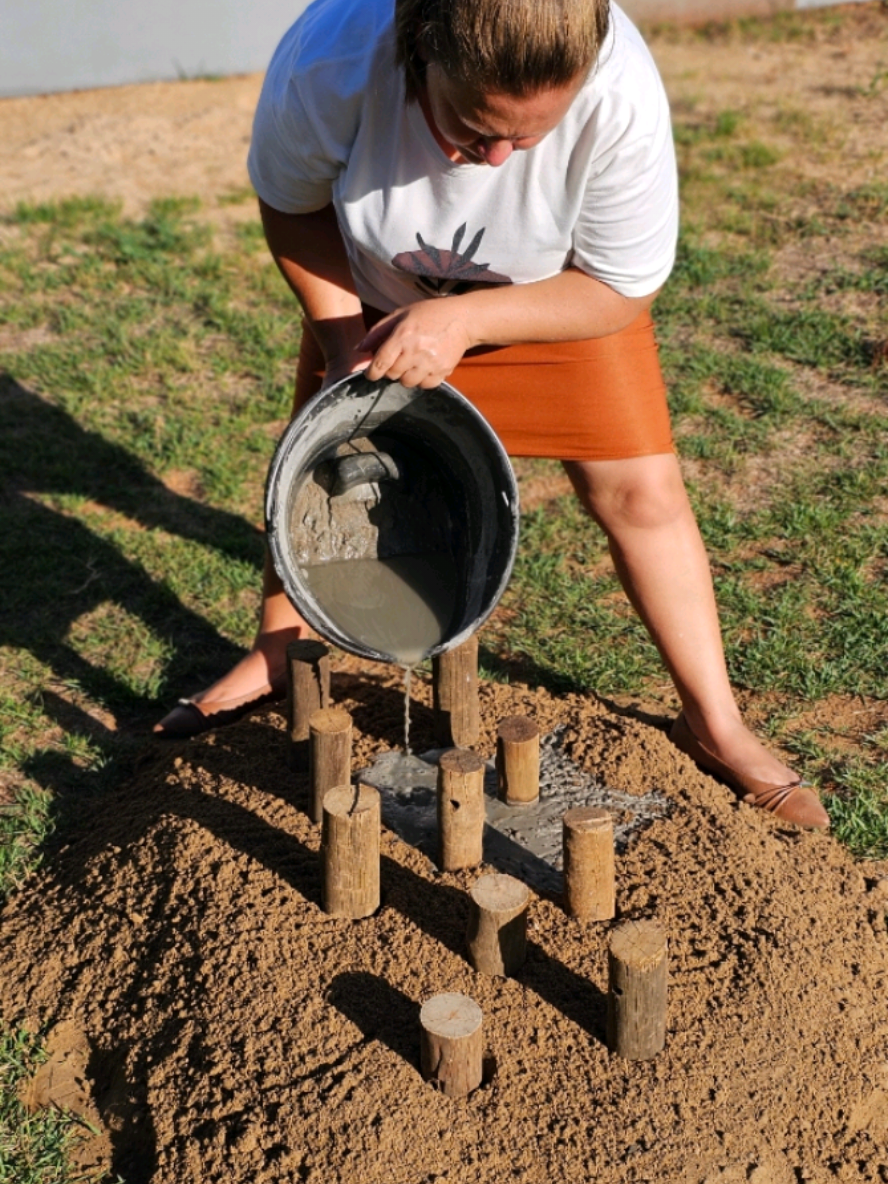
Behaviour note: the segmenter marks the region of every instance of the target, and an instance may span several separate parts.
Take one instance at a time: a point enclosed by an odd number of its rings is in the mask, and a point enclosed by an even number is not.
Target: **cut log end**
[[[492,873],[479,878],[472,887],[470,894],[474,902],[481,908],[491,912],[503,913],[524,908],[529,900],[529,891],[526,884],[509,875],[498,873]]]
[[[621,923],[610,936],[610,951],[614,958],[638,971],[644,971],[658,964],[667,954],[667,938],[661,926],[654,920],[628,920]]]
[[[484,767],[484,761],[480,756],[469,750],[458,748],[453,748],[441,754],[439,761],[439,766],[444,772],[461,776],[483,773]]]
[[[510,716],[503,719],[500,723],[498,729],[498,738],[508,743],[522,744],[527,743],[539,737],[540,733],[539,726],[531,719],[521,716]]]
[[[665,1045],[667,1006],[667,940],[662,928],[653,920],[624,921],[610,936],[608,959],[609,985],[607,1015],[607,1042],[610,1050],[629,1060],[645,1060],[656,1056]]]
[[[496,765],[499,798],[509,805],[524,805],[535,802],[539,798],[540,750],[540,729],[533,720],[522,716],[509,716],[500,721],[497,734]]]
[[[477,742],[480,734],[480,709],[478,691],[478,636],[474,634],[460,645],[435,656],[432,661],[433,695],[433,717],[436,740],[442,746],[470,747]]]
[[[329,914],[357,919],[370,916],[378,909],[380,902],[380,823],[381,799],[377,790],[367,785],[341,785],[330,789],[323,798],[322,839],[323,872],[322,897],[324,910]]]
[[[364,784],[355,786],[345,785],[333,787],[325,795],[323,801],[324,812],[336,817],[352,816],[368,811],[379,810],[379,792],[374,788]]]
[[[331,707],[316,709],[309,718],[310,727],[312,731],[326,735],[339,733],[348,730],[352,722],[351,717],[348,712],[341,708]]]
[[[613,817],[610,811],[597,807],[576,807],[565,812],[563,819],[565,827],[570,830],[582,832],[608,830],[613,828]]]
[[[441,870],[452,871],[475,866],[482,861],[485,812],[483,781],[484,762],[478,755],[468,750],[450,749],[439,758],[437,798],[438,844],[438,863]]]
[[[287,711],[288,763],[294,771],[305,772],[309,762],[309,719],[316,710],[328,707],[330,699],[330,665],[329,648],[320,641],[304,639],[289,643],[287,647]]]
[[[467,945],[470,962],[476,970],[487,975],[508,977],[518,972],[525,962],[529,890],[523,882],[504,874],[494,873],[480,877],[470,890],[470,907],[467,934]]]
[[[568,914],[583,922],[610,920],[616,912],[615,887],[615,864],[613,820],[609,811],[595,807],[579,807],[565,812],[563,821],[564,906]]]
[[[443,993],[430,998],[421,1008],[420,1021],[424,1030],[431,1034],[450,1040],[466,1038],[480,1029],[483,1021],[483,1014],[479,1005],[468,996],[458,993]]]
[[[302,639],[288,643],[286,650],[287,660],[309,663],[317,662],[329,655],[329,649],[327,645],[319,641],[311,639]]]

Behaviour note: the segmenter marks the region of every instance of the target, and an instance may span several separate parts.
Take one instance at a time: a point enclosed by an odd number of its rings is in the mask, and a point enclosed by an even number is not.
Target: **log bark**
[[[434,729],[437,743],[443,747],[469,748],[478,741],[480,734],[480,712],[478,688],[478,638],[477,633],[459,646],[434,656],[432,660]]]
[[[531,719],[520,715],[503,718],[498,728],[496,762],[499,799],[510,805],[520,805],[535,802],[539,797],[540,750],[540,733],[538,725]]]
[[[342,785],[328,790],[323,802],[322,841],[323,882],[322,889],[323,908],[329,914],[357,919],[370,916],[380,905],[380,846],[381,800],[377,789],[364,785],[355,786]]]
[[[470,910],[467,935],[467,944],[471,963],[477,971],[493,976],[512,976],[523,966],[526,956],[526,943],[529,890],[523,882],[504,874],[489,874],[479,878],[470,890]]]
[[[582,807],[568,810],[563,817],[564,911],[583,922],[609,920],[615,916],[615,866],[613,817],[607,810],[593,807]]]
[[[322,821],[324,796],[329,789],[350,783],[351,774],[352,724],[351,716],[344,709],[329,707],[314,711],[309,718],[309,741],[311,796],[311,817],[316,824]]]
[[[661,927],[653,920],[630,920],[622,923],[611,933],[609,945],[609,982],[607,1024],[607,1043],[610,1050],[630,1060],[650,1059],[663,1049],[665,1042],[667,1003],[667,940]]]
[[[421,1067],[423,1076],[449,1097],[463,1097],[481,1085],[483,1069],[483,1017],[480,1007],[466,995],[449,993],[435,996],[425,1003],[420,1011],[421,1034]]]
[[[437,808],[440,869],[450,871],[477,866],[482,860],[485,813],[483,784],[484,778],[484,763],[480,756],[468,750],[455,748],[443,753],[439,759]]]
[[[319,641],[305,639],[289,643],[287,647],[287,707],[288,763],[290,768],[299,772],[307,772],[309,765],[309,719],[315,711],[330,705],[330,659],[328,647]]]

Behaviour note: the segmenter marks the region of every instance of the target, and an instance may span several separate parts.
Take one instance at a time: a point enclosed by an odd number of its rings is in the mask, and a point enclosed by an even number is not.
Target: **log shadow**
[[[537,942],[529,941],[527,959],[524,966],[515,976],[517,981],[531,990],[599,1043],[606,1046],[606,1030],[607,996],[593,982],[577,973],[552,956]]]
[[[368,1041],[379,1040],[419,1073],[420,1067],[419,1023],[420,1005],[380,977],[368,972],[342,972],[333,979],[327,991],[326,999],[344,1016],[358,1027]]]
[[[457,955],[467,960],[466,935],[469,913],[468,897],[466,893],[448,884],[428,881],[387,857],[383,857],[383,905],[393,908],[419,929]],[[526,965],[514,976],[516,981],[527,987],[600,1043],[605,1043],[606,995],[588,979],[583,977],[551,955],[537,942],[530,940]]]
[[[258,862],[315,906],[321,908],[321,873],[319,856],[296,837],[270,824],[245,807],[224,798],[178,782],[174,774],[165,780],[159,777],[152,778],[150,798],[131,785],[129,794],[138,794],[129,807],[126,792],[118,795],[119,808],[111,817],[103,801],[99,810],[85,811],[77,800],[68,804],[72,814],[76,811],[76,834],[52,840],[56,851],[51,867],[53,880],[72,894],[88,895],[84,882],[85,870],[94,859],[113,845],[124,851],[137,849],[138,844],[163,816],[192,820],[226,845]]]
[[[88,1077],[95,1082],[94,1100],[111,1144],[112,1173],[127,1184],[150,1184],[158,1167],[156,1135],[147,1096],[147,1065],[142,1073],[134,1074],[128,1070],[129,1050],[123,1045],[108,1051],[93,1050],[87,1069]]]

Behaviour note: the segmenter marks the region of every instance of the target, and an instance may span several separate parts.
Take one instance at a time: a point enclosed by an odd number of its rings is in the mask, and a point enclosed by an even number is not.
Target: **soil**
[[[669,1017],[666,1050],[650,1062],[629,1063],[610,1054],[604,1044],[607,924],[584,926],[566,916],[556,898],[532,895],[529,960],[514,980],[484,978],[465,960],[466,892],[478,872],[440,873],[426,857],[386,831],[382,843],[383,904],[373,917],[356,923],[328,917],[320,907],[319,829],[309,821],[307,778],[288,772],[283,718],[273,710],[196,741],[147,751],[136,777],[83,821],[76,838],[11,900],[3,916],[1,1001],[4,1016],[51,1027],[52,1052],[79,1045],[90,1105],[101,1118],[109,1164],[130,1184],[205,1184],[493,1182],[660,1181],[876,1181],[888,1178],[888,883],[877,868],[861,868],[828,836],[798,832],[744,806],[672,748],[660,722],[636,720],[584,696],[557,698],[529,687],[483,684],[481,754],[492,755],[496,723],[507,714],[532,714],[545,731],[564,724],[567,755],[606,784],[633,795],[658,790],[673,804],[617,857],[618,917],[655,917],[669,939]],[[436,1094],[419,1073],[418,1010],[426,998],[446,990],[467,993],[483,1007],[489,1079],[465,1101]],[[401,683],[389,668],[334,674],[334,699],[355,717],[355,768],[402,739]],[[430,685],[416,685],[412,735],[417,751],[433,746]]]
[[[441,874],[426,857],[386,831],[382,843],[383,904],[373,917],[357,923],[329,917],[320,908],[319,834],[307,816],[307,781],[287,769],[283,717],[274,709],[192,743],[147,747],[131,780],[84,812],[70,840],[7,902],[0,939],[0,1017],[48,1030],[50,1062],[25,1089],[29,1105],[68,1105],[99,1130],[79,1152],[85,1172],[104,1165],[130,1184],[504,1184],[652,1183],[709,1184],[888,1181],[888,868],[856,864],[829,836],[798,832],[742,805],[669,745],[666,719],[586,697],[555,698],[539,688],[483,683],[481,753],[492,755],[496,724],[504,715],[530,713],[546,732],[564,724],[564,751],[599,780],[627,794],[663,793],[673,808],[630,842],[617,859],[619,917],[655,917],[669,934],[669,1006],[666,1048],[654,1060],[632,1064],[611,1055],[604,1044],[607,924],[584,926],[566,917],[557,898],[532,895],[528,963],[514,979],[488,979],[472,971],[465,954],[466,891],[479,871]],[[203,194],[208,218],[253,217],[252,205],[217,202],[246,185],[243,160],[260,79],[251,77],[3,101],[0,188],[4,203],[97,192],[119,197],[134,214],[156,195]],[[849,104],[849,79],[866,86],[884,66],[885,42],[867,32],[881,10],[863,6],[846,27],[820,44],[764,43],[750,50],[678,37],[654,43],[673,95],[705,113],[738,106],[755,82],[756,103]],[[418,1012],[426,998],[445,991],[465,991],[483,1007],[487,1070],[483,1087],[460,1102],[435,1093],[419,1073]],[[389,669],[340,659],[334,676],[334,701],[354,713],[356,769],[401,741],[403,702],[398,676]],[[849,120],[843,185],[872,173],[879,137],[868,116]],[[433,747],[429,683],[414,682],[413,744]],[[855,706],[844,700],[816,707],[844,722]],[[543,498],[564,487],[530,467]]]

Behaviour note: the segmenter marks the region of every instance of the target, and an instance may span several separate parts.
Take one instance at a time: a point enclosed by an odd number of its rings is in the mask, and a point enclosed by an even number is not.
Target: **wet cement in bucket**
[[[389,656],[402,667],[413,667],[431,649],[442,641],[455,612],[457,592],[457,572],[450,554],[430,553],[333,561],[304,567],[302,571],[304,582],[317,603],[340,630],[366,647]]]

